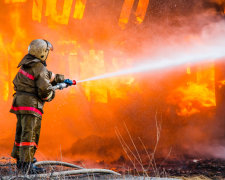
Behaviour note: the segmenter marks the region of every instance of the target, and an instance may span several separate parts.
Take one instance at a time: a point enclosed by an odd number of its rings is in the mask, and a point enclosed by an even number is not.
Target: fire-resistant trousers
[[[18,114],[17,117],[17,122],[15,140],[13,150],[11,154],[12,157],[22,162],[32,162],[33,160],[33,158],[37,148],[40,134],[41,124],[41,119],[33,115],[27,114]]]

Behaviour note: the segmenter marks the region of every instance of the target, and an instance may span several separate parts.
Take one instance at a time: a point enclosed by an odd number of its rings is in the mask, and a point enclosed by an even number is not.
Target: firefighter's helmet
[[[43,61],[45,61],[47,58],[49,51],[49,50],[53,51],[53,47],[51,43],[46,40],[40,39],[35,39],[37,40],[33,40],[30,44],[28,48],[28,53]]]

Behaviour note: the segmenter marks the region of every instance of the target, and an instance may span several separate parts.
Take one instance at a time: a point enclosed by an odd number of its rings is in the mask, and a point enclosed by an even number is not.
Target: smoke
[[[141,33],[136,29],[129,30],[124,38],[124,52],[123,59],[131,58],[132,62],[128,68],[124,67],[120,70],[113,72],[109,68],[106,74],[102,74],[79,81],[77,83],[82,82],[98,80],[120,76],[118,79],[125,75],[130,74],[143,83],[141,88],[144,88],[138,96],[129,91],[128,92],[130,98],[134,98],[133,100],[129,99],[127,103],[121,102],[125,108],[118,110],[114,103],[112,112],[119,115],[115,115],[114,119],[123,119],[127,123],[136,142],[141,152],[143,149],[135,137],[142,137],[150,153],[154,145],[155,137],[155,127],[153,126],[155,118],[154,115],[159,110],[163,118],[163,127],[160,144],[158,151],[164,157],[168,151],[172,147],[172,144],[176,144],[174,150],[177,156],[182,155],[183,152],[192,156],[198,154],[198,156],[210,156],[223,158],[215,148],[215,152],[212,151],[214,144],[223,144],[223,140],[217,139],[219,131],[214,132],[216,121],[214,117],[216,113],[212,110],[207,110],[201,109],[200,112],[192,116],[183,118],[173,114],[174,112],[170,110],[169,114],[165,113],[167,108],[171,107],[164,105],[165,97],[177,86],[184,84],[183,76],[179,78],[181,74],[179,71],[187,65],[194,67],[198,65],[203,66],[218,61],[223,61],[224,56],[225,38],[224,32],[225,28],[224,20],[215,16],[215,11],[210,10],[209,12],[203,12],[199,15],[193,14],[187,17],[179,17],[180,23],[178,27],[169,24],[164,24],[160,26],[157,24],[151,24],[151,28],[141,29]],[[123,136],[126,137],[127,135],[122,125],[120,125]],[[118,54],[116,46],[111,55]],[[104,114],[97,116],[103,119]],[[108,83],[115,79],[108,79]],[[142,127],[148,127],[149,131]],[[136,74],[137,73],[144,73],[144,75]],[[212,128],[208,129],[209,125]],[[214,138],[214,143],[211,142]],[[107,108],[103,110],[106,112]]]
[[[99,76],[93,77],[83,80],[76,81],[79,83],[89,81],[97,80],[119,76],[136,73],[139,73],[148,71],[152,71],[177,68],[179,66],[184,65],[188,63],[192,64],[201,63],[206,63],[210,60],[217,60],[223,58],[225,55],[224,49],[225,45],[224,38],[224,32],[219,34],[213,32],[213,34],[204,34],[202,40],[200,37],[200,43],[196,45],[193,41],[188,47],[180,48],[175,45],[174,47],[164,47],[162,46],[160,50],[163,49],[167,49],[167,53],[163,55],[159,55],[154,57],[151,57],[147,60],[139,60],[139,64],[133,64],[133,68],[118,70],[120,71],[104,74]],[[178,51],[175,53],[170,53],[174,50]]]
[[[225,154],[224,156],[225,148],[225,147],[220,145],[217,145],[219,146],[212,144],[214,145],[204,147],[203,145],[203,148],[205,148],[205,153],[208,154],[209,157],[213,156],[212,157],[225,159]]]
[[[80,157],[84,156],[82,157],[88,156],[93,160],[97,159],[100,157],[101,159],[105,159],[110,162],[111,160],[112,162],[115,158],[116,157],[120,156],[122,154],[118,154],[120,145],[119,146],[119,142],[116,139],[111,137],[107,138],[108,137],[103,137],[92,135],[85,138],[78,139],[72,146],[68,153],[72,153],[70,154]],[[91,152],[90,150],[91,148]]]

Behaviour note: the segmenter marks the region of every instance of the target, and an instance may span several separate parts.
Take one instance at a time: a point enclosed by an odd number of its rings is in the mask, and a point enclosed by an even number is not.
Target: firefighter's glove
[[[49,102],[53,100],[55,96],[55,91],[53,90],[51,94],[50,98],[46,99],[45,101]]]
[[[64,82],[65,83],[69,86],[73,85],[73,81],[69,79],[65,79]]]

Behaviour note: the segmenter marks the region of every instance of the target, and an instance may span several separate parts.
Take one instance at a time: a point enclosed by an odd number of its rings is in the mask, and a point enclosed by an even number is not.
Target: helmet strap
[[[47,52],[48,50],[45,60],[42,61],[42,63],[44,66],[48,66],[47,65],[46,61],[49,53],[48,49]]]
[[[46,60],[42,61],[41,61],[44,66],[46,67],[47,65]]]

